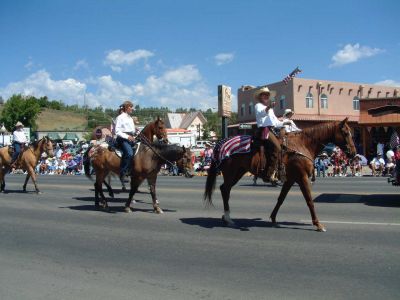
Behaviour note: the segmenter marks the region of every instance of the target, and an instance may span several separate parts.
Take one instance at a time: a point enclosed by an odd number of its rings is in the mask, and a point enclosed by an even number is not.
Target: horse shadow
[[[7,189],[1,194],[39,194],[34,190],[30,190],[24,191],[21,189],[17,190],[13,190]],[[43,193],[42,190],[41,193]]]
[[[181,218],[180,221],[187,225],[198,226],[209,229],[218,228],[227,228],[236,229],[242,231],[249,231],[252,227],[266,228],[289,229],[314,231],[311,224],[294,222],[280,222],[274,223],[264,220],[260,218],[248,219],[234,219],[235,224],[236,225],[232,227],[226,226],[224,222],[219,218],[198,217],[196,218]]]
[[[314,200],[315,203],[358,203],[363,204],[368,206],[385,207],[400,207],[399,194],[372,194],[368,195],[350,194],[325,193],[324,193],[316,197]]]
[[[84,205],[70,206],[62,207],[59,208],[67,208],[72,210],[81,211],[92,211],[108,213],[125,213],[124,206],[111,206],[107,209],[98,208],[94,205],[88,205]],[[154,213],[153,208],[141,208],[133,206],[132,212]],[[116,198],[112,199],[107,199],[107,203],[125,203],[127,199],[123,198]],[[75,197],[71,199],[81,201],[90,202],[94,202],[94,197]],[[134,200],[138,203],[152,205],[152,203],[146,201],[138,200]],[[162,208],[163,212],[176,212],[176,210],[166,209]]]
[[[122,190],[122,188],[117,189],[113,188],[113,193],[116,194],[129,194],[130,190],[128,189],[125,191]],[[139,190],[135,193],[138,194],[150,194],[150,192],[148,191],[143,191]],[[108,190],[105,188],[101,190],[104,192],[102,193],[108,194]],[[90,190],[90,191],[94,193],[96,191],[93,188],[88,190]]]

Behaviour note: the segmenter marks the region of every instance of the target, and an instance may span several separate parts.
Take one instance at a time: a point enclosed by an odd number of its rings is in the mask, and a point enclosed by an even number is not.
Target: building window
[[[357,97],[357,96],[353,98],[353,110],[360,110],[360,106],[359,97]]]
[[[250,102],[248,107],[248,111],[249,115],[252,115],[253,111],[253,105],[254,107],[253,102]]]
[[[321,108],[326,109],[328,108],[328,98],[326,94],[322,94],[321,97]]]
[[[313,108],[313,95],[309,92],[306,96],[306,108]]]
[[[279,104],[280,108],[280,109],[284,109],[285,105],[285,95],[281,95]]]
[[[245,104],[242,104],[241,107],[241,116],[244,116],[245,110]]]

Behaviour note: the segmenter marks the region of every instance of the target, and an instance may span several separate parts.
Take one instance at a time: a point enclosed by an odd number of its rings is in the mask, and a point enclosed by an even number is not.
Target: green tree
[[[23,123],[25,127],[30,127],[31,131],[35,131],[37,127],[36,122],[37,117],[41,110],[41,108],[36,98],[32,96],[25,97],[21,95],[14,95],[9,98],[5,105],[0,117],[1,121],[9,131],[12,131],[16,123],[19,121]]]

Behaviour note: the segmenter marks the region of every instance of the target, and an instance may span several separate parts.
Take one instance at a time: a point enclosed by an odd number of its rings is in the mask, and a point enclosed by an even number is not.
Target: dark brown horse
[[[166,143],[168,142],[167,133],[164,121],[158,117],[156,120],[146,125],[140,133],[139,138],[144,140],[152,144],[155,138]],[[89,147],[83,156],[84,160],[85,173],[89,172],[90,164],[91,157],[92,153],[96,153],[96,151],[100,148],[105,146],[101,144]],[[104,180],[110,172],[119,175],[119,166],[120,161],[108,160],[104,164],[104,169],[108,170],[104,176]],[[113,191],[109,183],[105,179],[103,183],[104,183],[107,189],[110,196],[114,197]],[[124,181],[120,180],[122,186],[122,190],[127,191]],[[107,128],[98,128],[107,135],[107,131],[111,133]],[[94,130],[93,135],[95,136],[96,132]],[[105,138],[105,136],[101,136],[101,138]],[[98,171],[103,173],[101,169]],[[101,130],[106,129],[108,130]]]
[[[352,138],[350,129],[346,119],[340,122],[325,123],[308,128],[296,133],[291,133],[287,135],[287,150],[284,152],[282,161],[285,167],[286,173],[286,180],[283,185],[276,205],[270,217],[272,222],[276,224],[276,216],[280,207],[294,183],[298,183],[305,199],[311,215],[313,225],[315,225],[318,231],[325,231],[324,225],[320,223],[316,214],[311,192],[310,178],[314,172],[314,157],[322,150],[326,143],[332,142],[344,149],[348,155],[352,157],[356,154],[356,150]],[[230,217],[229,201],[231,188],[238,182],[245,173],[249,171],[255,173],[256,170],[252,169],[252,162],[253,156],[258,155],[258,151],[254,150],[248,154],[234,155],[224,160],[219,167],[222,172],[224,181],[220,188],[223,200],[224,210],[223,220],[227,225],[234,226],[234,223]],[[208,204],[212,204],[212,193],[215,187],[216,178],[218,170],[216,162],[213,162],[210,168],[206,183],[204,195],[204,199]]]
[[[47,153],[48,156],[53,157],[53,144],[51,140],[46,136],[38,141],[31,144],[20,153],[17,163],[19,164],[20,168],[28,172],[23,186],[23,191],[26,192],[26,188],[29,178],[32,178],[35,187],[36,193],[41,193],[37,185],[35,170],[35,168],[42,154],[43,153]],[[0,191],[3,192],[5,191],[5,176],[9,171],[12,158],[8,146],[0,149]]]
[[[193,169],[191,162],[191,154],[190,150],[180,146],[163,144],[158,143],[148,144],[142,142],[139,147],[138,151],[133,160],[133,168],[131,178],[131,188],[128,200],[125,205],[125,212],[131,212],[131,204],[134,195],[137,191],[140,184],[147,178],[153,203],[153,208],[156,213],[163,213],[156,196],[156,185],[157,175],[162,165],[166,163],[171,164],[177,161],[177,166],[183,169],[185,173],[191,173]],[[120,168],[120,158],[112,151],[100,147],[93,155],[91,161],[93,167],[96,173],[95,192],[95,206],[100,207],[99,197],[99,193],[102,199],[101,206],[108,209],[107,201],[102,191],[102,183],[109,172],[118,173]],[[87,168],[85,165],[85,173],[87,177],[91,178]]]

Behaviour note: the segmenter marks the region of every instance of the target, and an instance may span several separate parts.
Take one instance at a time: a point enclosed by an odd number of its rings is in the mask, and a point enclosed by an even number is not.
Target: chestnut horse
[[[282,147],[287,150],[283,153],[282,162],[286,171],[286,180],[283,185],[275,207],[270,216],[272,223],[276,223],[276,216],[289,191],[294,183],[298,183],[305,199],[311,215],[313,225],[315,225],[318,231],[325,231],[324,225],[319,222],[315,209],[311,193],[310,177],[314,174],[314,158],[323,148],[327,143],[332,142],[342,148],[346,149],[346,153],[351,157],[356,154],[356,149],[352,140],[351,131],[346,119],[340,122],[323,123],[306,129],[300,132],[290,133],[286,135],[287,144]],[[250,153],[246,154],[234,155],[222,161],[221,165],[217,169],[217,162],[213,161],[208,173],[204,195],[204,199],[208,204],[212,204],[212,193],[215,187],[216,178],[218,169],[222,171],[224,181],[220,188],[223,200],[224,208],[224,214],[222,218],[225,224],[231,226],[235,225],[230,216],[229,201],[231,188],[240,180],[245,173],[249,171],[255,173],[256,170],[252,170],[252,162],[253,156],[258,155],[258,150],[253,149]]]
[[[41,139],[31,144],[22,151],[19,156],[18,161],[20,168],[28,172],[23,186],[23,191],[26,192],[26,187],[28,181],[31,177],[34,184],[36,193],[41,193],[37,185],[35,170],[35,168],[42,154],[42,153],[46,153],[50,157],[54,156],[53,149],[53,144],[51,140],[46,136]],[[9,146],[0,149],[0,191],[3,192],[5,191],[5,176],[10,169],[12,158],[10,151]]]
[[[156,120],[146,125],[142,130],[139,135],[141,139],[145,139],[147,141],[151,143],[153,142],[155,137],[160,141],[167,143],[168,141],[167,134],[164,121],[158,117]],[[90,162],[91,154],[95,152],[98,148],[104,145],[97,145],[95,146],[90,146],[85,153],[83,157],[83,162],[85,169],[85,174],[89,172],[90,166]],[[113,191],[109,183],[105,179],[103,183],[104,183],[107,189],[110,196],[114,197]],[[118,175],[119,173],[119,165],[114,166],[108,167],[114,173]],[[122,186],[122,190],[127,191],[124,181],[120,180]],[[101,130],[106,129],[110,131],[106,128],[97,127]],[[92,136],[95,136],[95,129]],[[108,177],[106,175],[104,178]]]
[[[125,212],[131,212],[131,204],[134,195],[137,191],[140,184],[147,178],[153,203],[153,208],[156,213],[163,213],[156,196],[156,185],[157,175],[162,165],[166,163],[170,164],[177,161],[177,166],[183,169],[186,174],[192,172],[191,155],[190,150],[180,146],[155,143],[151,144],[147,142],[142,141],[139,147],[138,152],[134,157],[133,162],[133,166],[131,178],[131,189],[129,194],[129,198],[125,205]],[[108,205],[102,190],[102,183],[109,172],[119,173],[120,167],[120,159],[114,151],[110,151],[106,148],[98,147],[92,157],[91,162],[96,174],[96,180],[94,185],[95,189],[95,206],[100,208],[99,199],[99,193],[102,199],[101,204],[102,208],[108,209]],[[85,175],[89,178],[91,178],[87,163],[85,166]]]

